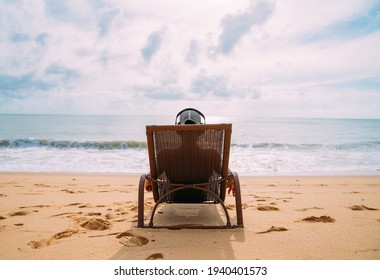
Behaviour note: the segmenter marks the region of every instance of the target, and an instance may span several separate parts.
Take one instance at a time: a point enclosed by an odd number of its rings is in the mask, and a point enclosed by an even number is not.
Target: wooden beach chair
[[[144,184],[146,179],[151,183],[154,201],[155,203],[151,212],[149,227],[159,227],[153,225],[154,217],[158,206],[162,203],[218,203],[222,206],[226,219],[226,225],[204,226],[186,226],[182,225],[164,226],[166,228],[182,228],[186,227],[199,228],[224,228],[243,227],[243,221],[241,195],[239,180],[237,173],[230,172],[228,165],[230,149],[232,124],[205,124],[203,125],[178,125],[146,126],[147,141],[150,169],[150,173],[141,175],[139,184],[138,205],[138,227],[144,227]],[[228,181],[234,180],[235,187],[236,225],[232,225],[228,211],[224,203]]]

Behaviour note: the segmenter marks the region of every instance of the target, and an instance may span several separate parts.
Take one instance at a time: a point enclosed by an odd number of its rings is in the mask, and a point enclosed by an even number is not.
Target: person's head
[[[186,108],[178,113],[176,117],[175,123],[178,125],[189,124],[205,124],[205,118],[203,114],[199,111],[195,109],[191,108]],[[203,118],[203,122],[202,120]]]

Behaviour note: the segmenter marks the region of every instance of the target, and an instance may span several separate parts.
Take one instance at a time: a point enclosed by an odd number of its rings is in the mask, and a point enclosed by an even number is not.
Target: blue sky
[[[315,117],[380,118],[380,0],[239,0],[229,1],[217,0],[187,1],[165,0],[158,1],[136,0],[65,0],[2,0],[0,6],[0,113],[121,114],[173,114],[185,107],[196,107],[208,115],[267,117]]]

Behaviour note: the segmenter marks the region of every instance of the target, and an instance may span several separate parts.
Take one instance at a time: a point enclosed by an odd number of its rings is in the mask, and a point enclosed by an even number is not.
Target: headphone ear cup
[[[204,124],[206,123],[206,119],[202,112],[199,111],[199,110],[192,108],[187,108],[182,110],[177,114],[177,115],[175,119],[175,124],[179,125],[181,124],[180,117],[182,114],[184,112],[189,110],[190,111],[194,111],[199,114],[200,118],[201,117],[199,122],[200,124]],[[202,119],[203,117],[203,121],[202,123]]]

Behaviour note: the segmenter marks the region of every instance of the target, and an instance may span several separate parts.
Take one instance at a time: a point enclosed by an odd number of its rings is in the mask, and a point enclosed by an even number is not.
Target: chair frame
[[[138,227],[147,227],[144,223],[144,206],[145,198],[144,200],[145,189],[144,191],[145,180],[151,182],[153,195],[155,204],[151,212],[150,220],[148,226],[150,228],[170,228],[174,229],[185,228],[200,228],[204,229],[221,228],[230,228],[243,227],[243,218],[242,207],[241,192],[238,174],[230,171],[228,167],[231,141],[232,124],[203,124],[201,125],[158,125],[146,126],[147,141],[150,169],[150,173],[141,175],[139,183],[138,200]],[[220,130],[224,131],[224,138],[222,160],[222,171],[221,178],[216,181],[191,184],[181,184],[166,182],[158,179],[156,172],[155,148],[154,133],[162,131],[206,131],[209,130]],[[227,220],[226,225],[220,226],[187,226],[183,225],[179,226],[175,225],[171,226],[154,226],[154,217],[157,207],[163,202],[165,198],[173,193],[185,189],[191,189],[203,191],[215,198],[215,203],[219,203],[223,209]],[[224,202],[226,194],[227,185],[228,181],[234,179],[235,191],[236,221],[236,225],[232,225],[228,211]],[[159,196],[158,188],[158,184],[170,186],[175,188]],[[208,187],[216,183],[220,184],[220,196],[208,189]]]

